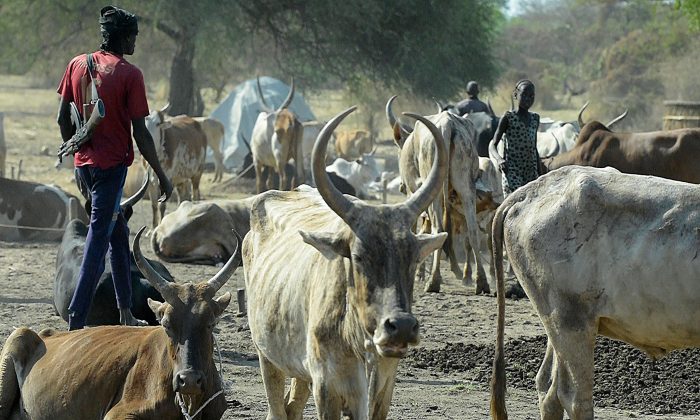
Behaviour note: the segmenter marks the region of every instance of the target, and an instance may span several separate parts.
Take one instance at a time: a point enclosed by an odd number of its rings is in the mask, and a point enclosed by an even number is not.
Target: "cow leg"
[[[258,194],[262,193],[264,191],[264,187],[263,171],[263,167],[260,163],[256,162],[255,161],[254,165],[256,177],[256,189]]]
[[[380,385],[375,396],[370,396],[373,403],[373,407],[370,420],[385,420],[388,416],[395,385],[396,373],[399,361],[398,359],[387,359],[380,359],[380,367],[379,371],[384,373],[380,379]]]
[[[429,206],[428,210],[431,227],[431,233],[434,235],[443,231],[442,220],[443,209],[442,196],[440,196]],[[431,269],[431,276],[430,280],[425,287],[425,292],[439,292],[441,284],[440,263],[441,249],[438,249],[433,252],[433,263]]]
[[[269,408],[267,420],[285,420],[287,417],[285,403],[285,395],[284,391],[285,385],[285,374],[275,366],[258,350],[261,373],[268,401]]]
[[[560,315],[576,319],[577,331],[546,327],[561,324],[561,319],[552,320],[543,318],[548,339],[555,351],[555,362],[553,372],[556,389],[556,396],[566,412],[572,420],[594,420],[593,396],[594,376],[594,352],[596,332],[593,321],[582,318],[581,314],[586,313],[587,309],[579,307],[569,310],[573,313]]]
[[[314,380],[312,385],[313,389],[313,394],[317,410],[318,418],[321,420],[336,420],[340,418],[342,407],[343,409],[342,401],[333,390],[329,389],[328,384],[323,380],[319,378],[318,380]],[[361,417],[355,417],[353,414],[353,418],[363,418]]]
[[[289,189],[288,180],[285,164],[279,164],[278,162],[277,168],[277,172],[279,176],[279,188],[277,188],[281,191],[285,191]]]
[[[555,368],[556,359],[555,350],[548,339],[545,356],[536,377],[536,386],[538,393],[541,420],[562,420],[564,415],[564,410],[557,396],[557,388],[556,367]]]
[[[463,177],[460,182],[454,182],[455,188],[459,188],[458,193],[463,204],[462,212],[465,216],[467,237],[465,244],[465,249],[467,257],[464,273],[465,275],[464,279],[469,279],[466,275],[469,271],[470,260],[469,255],[473,256],[476,263],[477,278],[476,279],[476,294],[489,293],[490,289],[488,284],[479,249],[479,233],[478,224],[476,216],[476,190],[473,183],[470,185],[463,185],[465,181]]]
[[[192,190],[192,197],[193,201],[199,201],[201,200],[200,189],[200,183],[202,172],[200,172],[191,178]]]
[[[301,379],[296,378],[292,378],[290,388],[285,398],[286,402],[286,412],[288,420],[302,420],[303,416],[303,411],[310,394],[310,383]]]

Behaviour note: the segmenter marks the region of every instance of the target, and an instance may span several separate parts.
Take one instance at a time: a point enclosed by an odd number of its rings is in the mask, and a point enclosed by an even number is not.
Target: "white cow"
[[[489,287],[478,246],[479,242],[479,233],[476,214],[476,204],[477,198],[476,183],[479,176],[479,162],[476,147],[476,130],[469,120],[446,111],[426,117],[436,125],[447,142],[446,147],[449,151],[449,175],[441,192],[428,210],[432,233],[448,230],[450,235],[447,248],[452,271],[466,281],[471,279],[472,273],[471,257],[476,263],[476,293],[489,293]],[[426,176],[434,158],[433,138],[431,133],[422,123],[416,123],[415,128],[409,135],[398,122],[391,109],[395,96],[387,101],[386,110],[387,117],[394,131],[394,140],[400,148],[399,168],[402,179],[408,193],[415,192]],[[424,289],[429,292],[439,292],[441,279],[439,270],[440,260],[440,249],[434,253],[431,277]],[[455,252],[458,245],[464,246],[466,258],[463,272],[460,271]],[[443,227],[443,220],[448,221]]]
[[[333,173],[346,180],[355,190],[359,197],[367,196],[367,188],[369,184],[377,179],[381,174],[377,166],[376,160],[372,154],[364,154],[361,158],[355,161],[349,162],[341,158],[337,158],[332,164],[326,167],[326,171]]]
[[[251,208],[251,228],[243,243],[243,252],[249,322],[252,339],[257,349],[269,406],[268,419],[300,419],[311,387],[319,419],[340,419],[342,409],[354,419],[385,419],[389,410],[399,360],[419,339],[419,324],[411,312],[413,283],[417,264],[445,241],[446,235],[415,235],[410,230],[417,217],[437,196],[447,171],[447,158],[440,132],[423,117],[411,115],[422,120],[433,132],[439,156],[423,186],[402,204],[373,206],[358,200],[350,200],[333,187],[324,170],[325,151],[331,132],[355,107],[335,116],[322,131],[313,152],[313,172],[319,191],[304,187],[291,192],[269,191],[257,197]],[[285,377],[293,377],[291,389],[285,398]]]
[[[700,188],[696,185],[648,176],[623,174],[613,169],[568,166],[551,172],[510,194],[497,211],[493,226],[494,248],[498,277],[498,327],[491,407],[494,418],[505,419],[505,382],[503,341],[505,309],[501,255],[504,247],[514,270],[544,326],[548,339],[545,357],[536,378],[541,419],[562,419],[565,411],[571,419],[594,419],[594,347],[597,334],[627,342],[657,359],[672,350],[700,346],[700,303],[699,213]]]

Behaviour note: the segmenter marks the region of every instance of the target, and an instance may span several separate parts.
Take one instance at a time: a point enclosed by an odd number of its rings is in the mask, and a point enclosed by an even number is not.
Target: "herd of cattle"
[[[384,109],[396,143],[402,191],[407,195],[404,203],[373,205],[345,193],[332,174],[351,171],[347,183],[358,193],[379,175],[374,162],[372,136],[365,132],[334,133],[355,107],[345,110],[326,123],[301,123],[288,108],[294,93],[294,83],[286,100],[275,110],[266,106],[257,119],[251,142],[258,195],[246,199],[200,201],[199,185],[207,146],[215,150],[217,181],[224,175],[220,147],[224,126],[212,119],[165,115],[164,108],[146,118],[163,166],[184,201],[169,215],[156,205],[157,183],[144,167],[136,163],[124,189],[130,197],[121,204],[127,217],[139,199],[149,193],[153,207],[152,249],[157,257],[169,263],[225,264],[210,281],[176,284],[165,266],[142,255],[140,245],[143,227],[133,240],[132,271],[135,316],[148,320],[152,327],[107,326],[72,332],[18,328],[8,337],[0,357],[0,419],[97,417],[109,419],[138,418],[220,418],[226,408],[222,382],[213,360],[214,328],[232,295],[215,296],[239,265],[244,269],[249,324],[269,404],[268,419],[299,419],[312,393],[319,418],[385,419],[389,411],[399,361],[420,338],[420,323],[412,313],[414,283],[427,256],[432,255],[426,291],[440,291],[440,264],[443,251],[455,275],[474,284],[476,294],[491,292],[485,266],[489,260],[498,299],[498,324],[490,409],[494,419],[507,419],[504,342],[505,308],[504,257],[539,315],[548,338],[546,354],[536,379],[542,419],[593,419],[593,350],[597,334],[623,340],[657,358],[674,349],[700,346],[699,312],[700,240],[699,184],[700,130],[690,129],[648,133],[616,133],[610,129],[624,114],[607,124],[583,120],[584,105],[576,122],[564,123],[538,135],[538,149],[547,173],[504,199],[499,174],[482,143],[494,126],[494,114],[456,115],[446,109],[429,116],[403,113],[417,122],[411,125],[395,115],[393,96]],[[0,178],[0,241],[61,240],[56,260],[54,307],[64,320],[75,285],[87,232],[89,205],[54,186]],[[95,325],[119,323],[109,267],[100,279],[88,322]],[[332,140],[340,160],[328,165],[327,148]],[[285,378],[292,380],[285,395]]]

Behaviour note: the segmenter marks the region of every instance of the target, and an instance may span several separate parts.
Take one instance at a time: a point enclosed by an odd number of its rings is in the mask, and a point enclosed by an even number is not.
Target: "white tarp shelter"
[[[213,111],[210,116],[224,124],[225,130],[225,135],[222,147],[225,168],[235,170],[242,169],[243,160],[249,151],[245,143],[250,141],[254,125],[259,114],[264,108],[257,92],[256,79],[250,79],[235,87],[229,94]],[[260,84],[267,104],[274,109],[280,106],[289,93],[290,86],[279,80],[269,77],[260,77]],[[289,109],[293,111],[301,122],[310,121],[316,118],[297,89]]]

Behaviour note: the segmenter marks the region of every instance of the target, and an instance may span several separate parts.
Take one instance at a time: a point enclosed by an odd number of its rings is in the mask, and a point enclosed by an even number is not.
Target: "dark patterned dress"
[[[504,115],[508,120],[508,127],[503,137],[504,141],[504,149],[505,171],[502,178],[502,185],[505,196],[538,177],[538,155],[536,147],[536,135],[539,124],[539,115],[535,113],[529,113],[530,119],[523,122],[515,112],[509,111]]]

